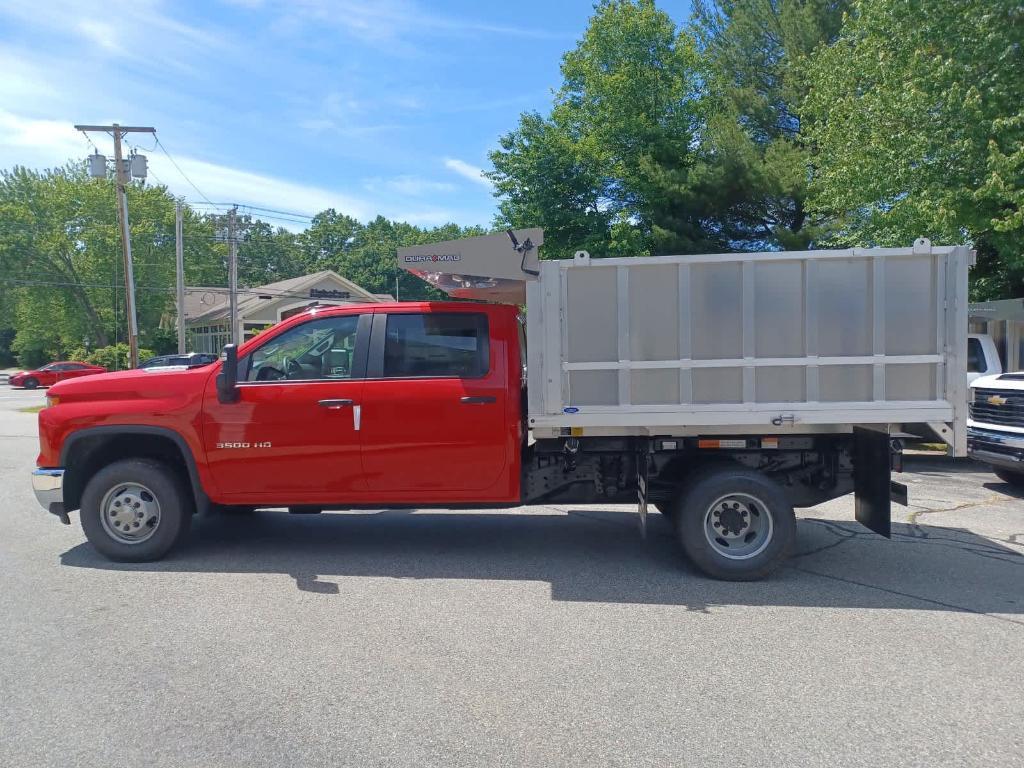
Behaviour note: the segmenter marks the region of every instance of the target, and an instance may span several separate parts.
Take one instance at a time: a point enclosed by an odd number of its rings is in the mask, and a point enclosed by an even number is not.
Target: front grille
[[[995,425],[1024,428],[1024,391],[1017,390],[986,389],[974,388],[974,398],[970,405],[970,414],[972,419],[978,422]]]

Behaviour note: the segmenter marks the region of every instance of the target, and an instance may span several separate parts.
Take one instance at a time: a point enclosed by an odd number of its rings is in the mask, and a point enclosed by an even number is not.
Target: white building
[[[329,269],[320,272],[252,288],[240,288],[238,296],[238,340],[244,341],[264,329],[305,309],[314,303],[322,305],[342,305],[391,301],[393,297],[386,294],[373,294]],[[219,352],[230,339],[229,303],[227,289],[220,287],[192,287],[185,291],[186,350],[200,352]]]

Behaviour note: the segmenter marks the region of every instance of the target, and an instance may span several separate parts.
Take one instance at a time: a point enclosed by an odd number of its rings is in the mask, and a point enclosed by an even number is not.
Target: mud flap
[[[858,427],[853,429],[854,439],[854,471],[855,519],[872,531],[891,539],[891,467],[890,436],[885,433]]]

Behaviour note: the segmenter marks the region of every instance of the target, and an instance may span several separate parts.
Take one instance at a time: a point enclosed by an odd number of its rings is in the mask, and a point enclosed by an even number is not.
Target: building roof
[[[277,299],[306,299],[311,302],[317,300],[309,295],[309,288],[326,279],[338,282],[351,296],[345,303],[378,302],[392,300],[388,294],[373,294],[331,270],[323,270],[318,272],[250,288],[238,288],[238,317],[244,317],[267,301]],[[186,323],[194,323],[200,321],[216,322],[226,319],[229,311],[229,297],[227,287],[192,287],[185,290],[184,307]]]

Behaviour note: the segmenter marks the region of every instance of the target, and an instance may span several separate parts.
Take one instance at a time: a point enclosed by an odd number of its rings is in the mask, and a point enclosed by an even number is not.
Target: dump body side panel
[[[527,284],[529,352],[529,424],[541,438],[575,427],[599,434],[682,434],[707,427],[764,432],[833,429],[847,431],[857,424],[945,423],[945,437],[960,455],[965,449],[966,284],[969,252],[963,247],[934,247],[922,239],[911,248],[861,249],[596,260],[580,254],[573,260],[542,262],[540,281]]]

